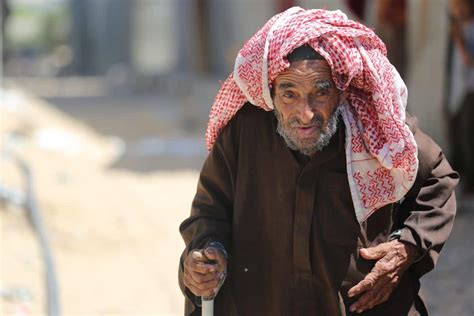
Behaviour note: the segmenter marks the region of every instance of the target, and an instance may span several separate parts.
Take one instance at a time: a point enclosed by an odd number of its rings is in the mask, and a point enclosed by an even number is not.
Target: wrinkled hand
[[[417,250],[415,246],[403,243],[397,240],[379,244],[376,247],[360,249],[360,254],[362,258],[369,260],[378,260],[369,274],[361,281],[348,291],[348,296],[353,297],[362,294],[358,300],[350,306],[350,311],[360,313],[388,300],[393,291],[398,284],[402,275],[408,268],[416,258],[417,254]]]
[[[227,262],[226,258],[222,250],[215,247],[208,247],[205,249],[194,250],[189,253],[184,262],[184,276],[183,281],[185,286],[196,296],[213,297],[217,294],[225,278]]]

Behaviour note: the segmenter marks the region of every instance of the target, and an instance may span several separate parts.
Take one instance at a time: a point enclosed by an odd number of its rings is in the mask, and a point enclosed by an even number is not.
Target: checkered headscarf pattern
[[[206,138],[208,149],[211,149],[220,131],[247,101],[268,112],[274,108],[270,93],[271,85],[274,79],[289,66],[286,56],[296,48],[307,43],[325,58],[332,70],[333,79],[338,89],[347,91],[347,101],[343,106],[343,120],[346,126],[346,152],[348,177],[357,218],[361,223],[376,210],[387,204],[401,199],[411,187],[415,179],[418,167],[417,150],[413,135],[405,123],[405,111],[407,99],[407,89],[399,74],[387,59],[385,46],[372,30],[354,21],[348,19],[341,11],[307,10],[295,6],[271,18],[241,49],[236,59],[234,71],[223,84],[211,109]]]

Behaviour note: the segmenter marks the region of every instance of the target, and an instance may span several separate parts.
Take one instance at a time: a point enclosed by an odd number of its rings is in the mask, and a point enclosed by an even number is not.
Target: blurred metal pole
[[[45,266],[46,274],[47,302],[49,316],[60,316],[60,306],[58,298],[58,293],[59,293],[57,280],[55,271],[55,267],[51,251],[49,245],[48,235],[42,219],[40,211],[38,207],[35,195],[33,183],[33,178],[31,170],[27,164],[22,160],[16,157],[13,157],[18,164],[26,179],[25,198],[24,205],[28,213],[28,218],[35,231],[37,233],[44,262]]]
[[[46,273],[47,298],[48,300],[48,316],[60,316],[60,308],[58,298],[58,287],[53,258],[49,245],[48,235],[45,227],[37,204],[33,187],[33,178],[32,173],[28,165],[24,161],[17,159],[20,167],[25,175],[26,181],[26,207],[31,224],[37,232],[45,265]]]

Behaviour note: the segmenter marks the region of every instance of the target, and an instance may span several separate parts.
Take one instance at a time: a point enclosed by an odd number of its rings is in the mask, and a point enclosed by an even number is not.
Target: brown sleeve
[[[402,228],[400,241],[415,245],[421,255],[411,268],[418,278],[433,269],[437,261],[440,252],[451,232],[456,211],[456,203],[454,189],[459,180],[459,175],[451,167],[439,146],[434,141],[418,129],[415,134],[415,138],[418,145],[419,170],[415,183],[399,207],[399,221]]]
[[[186,297],[185,314],[189,314],[199,303],[196,302],[196,297],[183,285],[183,263],[186,256],[191,250],[204,248],[212,241],[220,242],[225,248],[230,255],[234,187],[236,170],[236,159],[238,151],[237,143],[234,136],[236,134],[235,130],[238,123],[236,118],[222,131],[204,163],[200,175],[196,194],[192,203],[191,214],[179,227],[180,232],[185,242],[186,247],[181,256],[178,279],[181,290]]]

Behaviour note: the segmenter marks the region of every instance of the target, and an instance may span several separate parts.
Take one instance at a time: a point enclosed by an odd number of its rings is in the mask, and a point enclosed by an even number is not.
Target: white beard
[[[285,142],[290,149],[297,151],[305,155],[310,156],[321,150],[326,147],[329,143],[332,137],[337,131],[337,126],[342,109],[341,103],[339,104],[332,114],[326,126],[322,130],[318,139],[314,139],[314,141],[310,144],[308,146],[302,147],[298,145],[298,140],[293,139],[297,136],[292,135],[286,130],[280,113],[275,108],[274,112],[278,122],[277,131],[280,136],[285,140]]]

